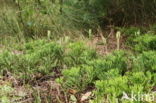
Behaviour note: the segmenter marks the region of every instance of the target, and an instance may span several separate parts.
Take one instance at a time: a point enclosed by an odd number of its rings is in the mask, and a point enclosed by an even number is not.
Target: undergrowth
[[[11,1],[7,0],[2,0],[0,3],[0,70],[0,103],[19,103],[27,100],[31,100],[31,103],[74,103],[78,102],[101,103],[154,103],[156,101],[150,98],[151,95],[155,97],[156,85],[156,27],[155,22],[156,4],[156,0],[84,0],[21,0],[15,0]],[[102,41],[101,45],[98,45],[101,39]],[[101,49],[102,53],[99,53],[98,49]],[[79,37],[89,37],[89,39],[83,38]],[[106,27],[106,32],[102,29]],[[140,97],[141,93],[144,95]]]

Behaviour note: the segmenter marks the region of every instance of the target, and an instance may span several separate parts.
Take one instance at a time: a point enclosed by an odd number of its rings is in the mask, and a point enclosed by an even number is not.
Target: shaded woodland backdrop
[[[84,0],[86,1],[80,0],[1,0],[1,8],[0,15],[1,22],[0,27],[1,25],[1,29],[0,33],[4,35],[8,35],[8,34],[17,36],[26,36],[30,37],[37,36],[42,36],[46,35],[47,30],[51,31],[53,35],[51,36],[55,37],[59,36],[70,35],[68,34],[74,35],[74,34],[80,35],[79,33],[77,34],[78,30],[83,31],[90,28],[95,30],[99,26],[104,27],[110,25],[120,26],[135,25],[143,25],[147,26],[154,23],[156,18],[155,13],[156,15],[156,1],[154,0],[98,0]]]

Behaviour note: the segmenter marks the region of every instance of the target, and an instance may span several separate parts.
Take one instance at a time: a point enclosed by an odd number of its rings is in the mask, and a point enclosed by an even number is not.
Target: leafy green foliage
[[[121,76],[114,78],[114,80],[110,79],[112,80],[98,81],[97,80],[96,85],[98,93],[102,95],[107,94],[109,94],[113,96],[113,95],[117,96],[121,95],[124,90],[125,92],[128,87],[127,86],[127,81],[128,81],[126,77],[119,77]]]
[[[144,52],[135,59],[132,61],[134,62],[133,69],[135,71],[142,71],[147,72],[145,71],[155,72],[156,66],[156,53],[153,51],[147,51],[149,52]]]
[[[96,81],[95,85],[97,89],[96,91],[96,95],[97,97],[95,101],[97,101],[97,102],[98,103],[98,101],[102,101],[102,100],[106,99],[110,101],[108,102],[113,102],[115,97],[117,101],[119,101],[123,95],[123,93],[127,93],[127,95],[131,95],[131,93],[137,94],[138,93],[147,93],[151,92],[151,91],[153,84],[151,83],[152,81],[152,76],[150,72],[148,72],[145,74],[142,72],[136,72],[138,73],[133,73],[129,75],[121,76],[119,76],[115,78],[109,80],[108,78],[108,80]]]
[[[4,69],[11,71],[15,73],[22,72],[24,72],[25,75],[22,74],[20,75],[25,77],[23,78],[31,77],[33,74],[34,73],[48,74],[52,73],[52,70],[55,68],[59,69],[62,65],[63,61],[63,51],[62,47],[57,44],[52,42],[44,44],[43,41],[36,41],[36,45],[34,42],[32,46],[31,43],[26,44],[24,49],[27,49],[22,52],[25,54],[19,54],[19,55],[15,53],[7,52],[5,54],[5,52],[0,55],[0,61],[1,67],[0,69],[2,70],[6,70]]]
[[[71,90],[75,90],[77,93],[82,92],[91,86],[96,88],[94,94],[95,92],[95,98],[93,101],[97,103],[107,100],[109,98],[110,103],[117,101],[121,101],[121,97],[125,91],[129,96],[132,91],[135,93],[151,93],[153,88],[156,83],[155,72],[156,62],[155,55],[156,55],[155,51],[149,51],[143,52],[135,56],[125,52],[121,50],[115,51],[111,53],[104,56],[98,55],[95,51],[90,48],[86,46],[81,42],[68,43],[60,45],[59,43],[52,42],[48,40],[36,40],[26,43],[21,46],[16,46],[16,52],[12,49],[4,49],[0,54],[0,69],[3,74],[8,71],[14,74],[14,75],[18,75],[18,78],[28,81],[35,79],[38,76],[53,75],[56,71],[61,70],[61,77],[56,80],[61,84],[65,91]],[[40,101],[39,94],[37,94],[36,99]],[[9,98],[7,97],[2,98],[7,100]]]
[[[136,51],[141,51],[139,52],[143,51],[152,50],[156,50],[156,36],[151,34],[146,34],[142,36],[140,36],[138,37],[133,40],[134,42],[135,43],[136,43],[135,47],[134,47]]]
[[[95,83],[96,91],[95,89],[95,94],[96,98],[95,98],[94,102],[97,103],[108,100],[109,98],[109,102],[113,102],[120,101],[121,97],[123,96],[123,92],[127,93],[127,95],[131,95],[132,92],[137,94],[138,93],[151,93],[153,87],[155,83],[155,77],[154,72],[155,64],[155,52],[145,52],[141,54],[136,57],[131,55],[131,57],[127,57],[129,56],[123,52],[125,51],[117,51],[113,53],[103,57],[103,58],[94,59],[89,62],[84,66],[85,65],[82,65],[78,67],[72,67],[71,69],[67,69],[62,72],[63,76],[61,79],[61,83],[66,89],[70,89],[79,90],[77,91],[83,90],[93,83]],[[83,70],[86,72],[81,72]],[[130,63],[132,64],[127,64]],[[128,70],[131,69],[133,70]]]
[[[78,43],[73,43],[69,44],[67,51],[66,55],[67,53],[67,55],[65,59],[66,64],[69,66],[74,66],[78,65],[85,64],[89,61],[96,58],[97,56],[96,51],[92,49],[85,46],[84,43],[80,42],[76,42]]]
[[[102,59],[100,59],[94,60],[90,62],[90,65],[94,65],[93,66],[95,69],[96,75],[99,79],[103,80],[104,78],[104,80],[110,76],[112,75],[109,75],[109,72],[116,72],[115,75],[118,75],[119,72],[119,74],[123,74],[127,71],[127,67],[126,58],[124,55],[126,54],[122,51],[118,51],[114,52],[114,53],[107,56]],[[108,77],[107,76],[106,78],[106,74],[108,74]]]
[[[33,77],[34,73],[41,73],[41,75],[52,75],[54,69],[58,69],[69,68],[73,66],[78,66],[82,64],[87,64],[87,62],[97,57],[95,51],[84,46],[84,44],[79,42],[75,43],[70,43],[72,44],[67,45],[67,48],[61,46],[60,44],[52,42],[49,42],[45,40],[37,40],[35,41],[29,42],[25,44],[21,47],[17,47],[18,51],[14,52],[15,51],[10,51],[2,52],[0,55],[0,69],[2,74],[4,72],[2,71],[8,70],[10,71],[18,74],[19,72],[21,73],[23,73],[19,75],[26,79]],[[24,72],[24,76],[23,74]]]
[[[147,73],[141,72],[137,72],[135,73],[130,74],[132,75],[128,75],[129,79],[128,77],[130,88],[129,93],[130,91],[130,90],[136,93],[139,93],[137,92],[142,93],[140,92],[144,93],[142,92],[148,92],[146,93],[151,92],[151,90],[153,86],[154,81],[152,84],[152,76],[151,72],[145,72]]]
[[[48,78],[52,76],[57,77],[56,72],[60,77],[56,80],[63,85],[62,87],[65,92],[69,90],[77,91],[71,96],[68,97],[74,101],[79,101],[80,93],[84,93],[89,91],[89,95],[92,96],[92,89],[95,94],[93,100],[94,103],[103,103],[108,101],[108,103],[115,103],[119,102],[124,103],[121,99],[123,92],[127,93],[129,97],[131,92],[138,93],[151,93],[155,89],[156,81],[156,38],[155,34],[156,32],[155,28],[156,10],[156,0],[80,0],[5,0],[1,0],[0,3],[0,43],[0,75],[4,75],[4,78],[0,79],[0,102],[5,103],[13,102],[12,99],[15,99],[13,94],[16,90],[16,83],[3,85],[2,79],[6,79],[14,77],[17,77],[19,81],[23,82],[19,85],[29,83],[37,80],[37,83],[41,79]],[[111,34],[107,37],[113,40],[116,30],[120,30],[116,33],[117,45],[118,51],[109,52],[109,46],[114,45],[110,40],[101,47],[107,46],[108,52],[110,54],[98,55],[94,49],[85,46],[85,42],[79,42],[69,41],[69,38],[73,36],[79,37],[87,33],[92,42],[94,42],[94,34],[104,34],[103,27],[113,24],[113,26],[119,26],[123,25],[127,27],[113,28],[110,25],[107,29],[111,29]],[[38,103],[43,102],[42,99],[44,92],[42,96],[40,90],[36,89],[32,94],[34,102]],[[119,50],[120,40],[126,40],[129,47],[133,47],[129,50],[124,50],[126,51]],[[138,25],[144,25],[150,22],[154,23],[149,27],[149,31],[144,28],[132,27],[128,27],[127,24]],[[57,101],[63,102],[59,100],[62,94],[67,97],[63,98],[67,103],[68,95],[69,94],[63,93],[57,87],[59,96],[56,96]],[[48,91],[46,99],[53,99],[50,95],[55,93],[51,89],[47,88]],[[23,100],[23,96],[19,96],[18,99]],[[44,37],[44,38],[38,40],[33,40],[37,38]],[[137,101],[134,103],[141,103],[145,101]],[[99,28],[102,28],[101,32],[98,31]],[[95,47],[99,46],[93,43]],[[120,39],[120,31],[122,35]],[[132,51],[130,55],[128,51]],[[65,36],[70,34],[70,37]],[[56,40],[61,37],[61,40]],[[121,42],[122,46],[125,43]],[[106,31],[106,37],[108,31]],[[45,100],[47,102],[51,100]],[[112,31],[115,31],[113,34]]]
[[[85,89],[88,85],[92,83],[94,78],[94,72],[93,67],[83,65],[82,67],[74,67],[70,69],[67,69],[63,70],[62,75],[63,73],[63,81],[62,85],[67,89],[67,88],[70,89],[75,89],[80,91]]]

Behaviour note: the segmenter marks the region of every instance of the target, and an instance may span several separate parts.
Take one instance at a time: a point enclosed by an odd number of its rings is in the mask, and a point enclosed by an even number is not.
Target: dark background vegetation
[[[156,11],[156,1],[154,0],[98,0],[2,0],[1,3],[0,17],[1,21],[1,29],[0,33],[1,35],[5,35],[9,34],[12,35],[14,34],[20,36],[27,36],[31,37],[36,36],[41,36],[46,35],[47,30],[51,31],[54,37],[59,36],[57,35],[62,36],[71,34],[73,35],[78,33],[77,30],[85,31],[85,29],[91,28],[95,30],[98,26],[104,27],[108,25],[122,26],[133,25],[146,25],[146,26],[155,22],[156,16],[155,17]]]

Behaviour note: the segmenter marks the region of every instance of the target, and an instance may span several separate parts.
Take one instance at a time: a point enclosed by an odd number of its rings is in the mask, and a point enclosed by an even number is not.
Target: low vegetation
[[[0,14],[0,93],[0,103],[155,103],[156,92],[156,25],[155,21],[156,17],[156,1],[154,0],[106,0],[88,0],[84,1],[80,0],[17,0],[7,1],[2,0],[0,3],[1,7]]]

